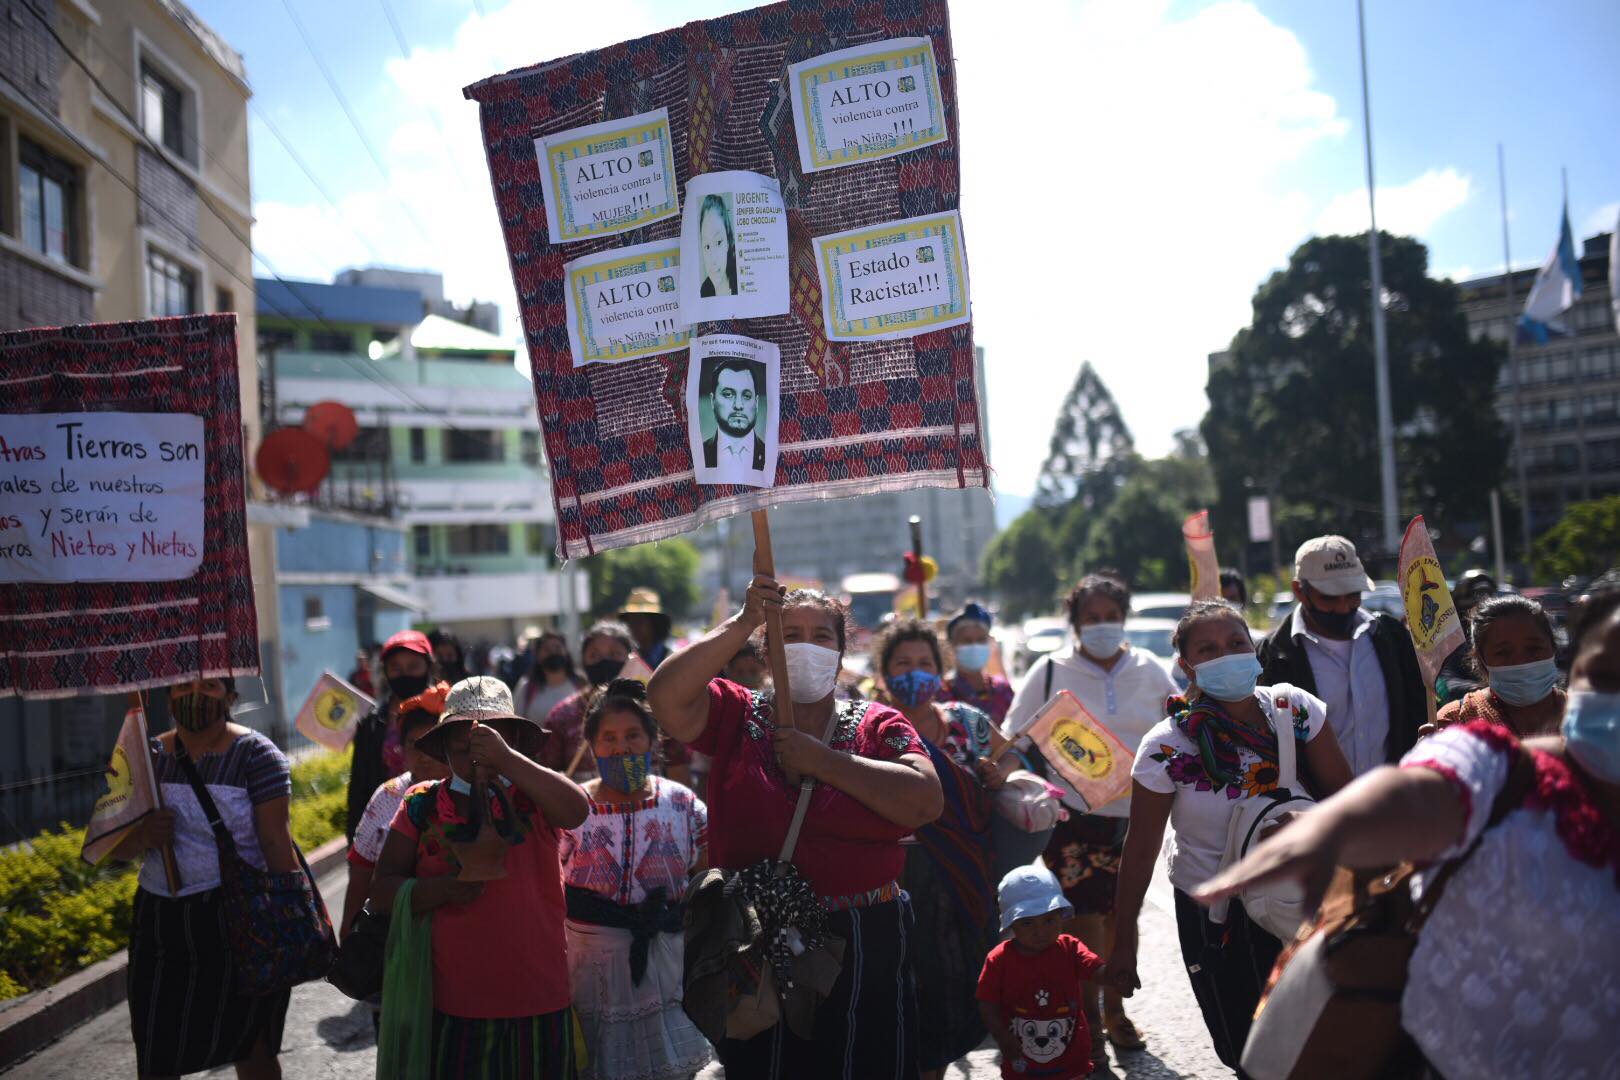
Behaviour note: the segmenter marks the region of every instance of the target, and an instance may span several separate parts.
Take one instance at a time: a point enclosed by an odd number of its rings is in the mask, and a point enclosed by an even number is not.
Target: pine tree
[[[1083,363],[1055,422],[1047,458],[1040,473],[1035,500],[1040,507],[1057,508],[1079,500],[1090,509],[1099,510],[1107,504],[1122,477],[1120,472],[1134,456],[1134,441],[1112,396],[1088,360]]]

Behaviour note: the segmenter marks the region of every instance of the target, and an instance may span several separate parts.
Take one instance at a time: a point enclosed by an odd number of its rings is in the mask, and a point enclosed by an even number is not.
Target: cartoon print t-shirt
[[[977,986],[977,999],[998,1005],[1003,1022],[1021,1048],[1019,1056],[1002,1060],[1003,1080],[1066,1080],[1085,1077],[1091,1072],[1090,1035],[1081,1005],[1081,985],[1101,971],[1104,963],[1073,936],[1064,934],[1049,948],[1034,956],[1023,952],[1010,940],[996,945],[987,958]]]

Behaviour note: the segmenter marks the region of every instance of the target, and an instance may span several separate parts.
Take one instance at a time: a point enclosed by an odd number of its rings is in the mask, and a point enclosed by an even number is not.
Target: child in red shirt
[[[1080,1080],[1092,1072],[1090,1033],[1081,1004],[1082,986],[1102,971],[1104,963],[1075,937],[1060,932],[1064,918],[1074,914],[1054,875],[1039,863],[1010,871],[999,885],[1001,927],[1013,935],[989,952],[979,979],[976,993],[983,1021],[1001,1049],[1003,1080]]]

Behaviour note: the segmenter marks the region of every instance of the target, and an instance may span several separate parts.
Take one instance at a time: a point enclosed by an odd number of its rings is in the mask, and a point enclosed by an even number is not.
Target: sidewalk
[[[1144,987],[1127,1007],[1150,1045],[1145,1052],[1121,1055],[1111,1050],[1113,1070],[1099,1075],[1145,1080],[1211,1080],[1230,1076],[1213,1054],[1181,964],[1167,882],[1160,867],[1140,921],[1141,945],[1140,972]],[[280,1060],[287,1080],[359,1080],[375,1076],[375,1047],[368,1010],[323,982],[297,987],[292,995]],[[30,1080],[83,1080],[87,1077],[134,1077],[135,1067],[127,1008],[121,1006],[103,1013],[2,1075]],[[994,1046],[976,1051],[947,1071],[947,1080],[996,1080],[1000,1075]],[[347,871],[340,870],[321,879],[321,890],[331,912],[341,911]],[[723,1075],[717,1064],[701,1073],[702,1080],[715,1080]],[[235,1077],[228,1066],[204,1075],[221,1078]]]

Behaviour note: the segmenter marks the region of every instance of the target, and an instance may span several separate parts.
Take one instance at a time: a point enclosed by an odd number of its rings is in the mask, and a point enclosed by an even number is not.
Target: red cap
[[[385,642],[380,654],[384,659],[391,652],[397,649],[402,649],[420,654],[430,659],[435,655],[426,635],[418,631],[407,630],[396,633]]]

